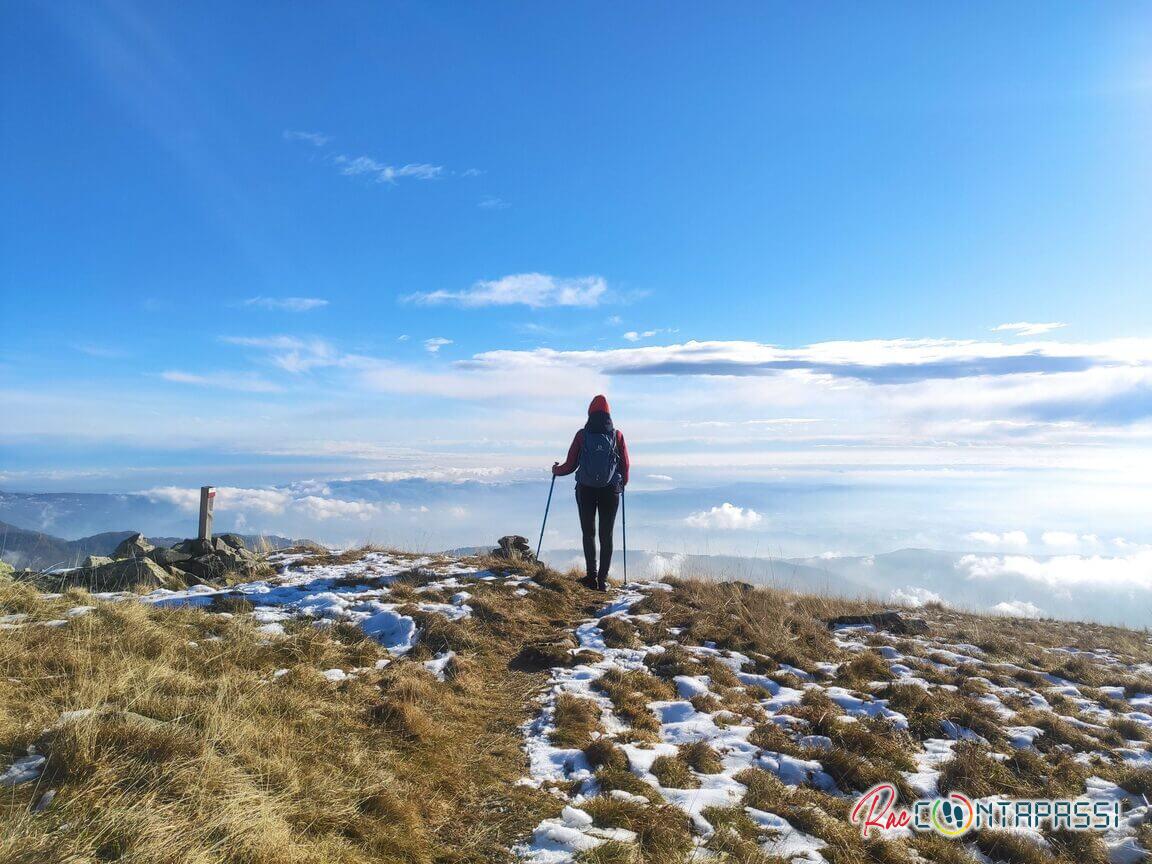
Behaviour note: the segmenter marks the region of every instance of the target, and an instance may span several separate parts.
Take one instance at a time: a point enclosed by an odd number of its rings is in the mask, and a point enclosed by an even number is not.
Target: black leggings
[[[613,530],[620,499],[619,493],[614,485],[602,488],[593,487],[576,484],[576,497],[581,527],[587,574],[591,577],[606,580],[609,572],[613,549]],[[600,551],[599,570],[596,565],[596,518],[599,513],[599,531]]]

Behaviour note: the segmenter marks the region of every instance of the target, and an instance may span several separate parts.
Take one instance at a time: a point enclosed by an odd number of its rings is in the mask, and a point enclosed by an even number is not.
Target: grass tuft
[[[603,731],[600,726],[600,707],[596,702],[567,693],[562,693],[556,698],[554,719],[556,727],[550,736],[552,742],[558,746],[584,749],[592,744],[597,734]]]
[[[678,753],[676,756],[663,755],[656,758],[653,762],[650,770],[663,787],[677,789],[695,789],[700,787],[700,780],[693,774],[690,764]]]
[[[682,746],[679,751],[680,757],[695,771],[702,774],[716,774],[723,771],[723,763],[719,754],[708,744],[702,741],[698,741]]]

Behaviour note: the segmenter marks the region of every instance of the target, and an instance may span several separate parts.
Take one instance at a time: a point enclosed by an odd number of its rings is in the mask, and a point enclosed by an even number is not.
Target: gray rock
[[[909,617],[895,610],[887,610],[883,612],[861,615],[848,615],[838,616],[827,620],[827,626],[831,629],[842,626],[859,626],[870,625],[879,630],[884,630],[899,635],[919,635],[927,633],[929,629],[927,622],[923,618]]]
[[[215,545],[214,541],[196,538],[184,540],[172,547],[174,550],[195,558],[214,554],[218,551]]]
[[[226,533],[217,535],[216,539],[222,542],[227,546],[234,550],[248,552],[246,545],[241,536],[233,533]]]
[[[142,534],[137,533],[123,541],[117,546],[112,555],[113,559],[136,558],[142,558],[146,557],[148,552],[152,551],[155,547],[144,538]]]
[[[492,550],[492,556],[515,561],[536,561],[536,556],[527,538],[517,535],[509,535],[499,538],[498,547]]]
[[[217,553],[212,553],[185,560],[174,565],[175,568],[194,577],[199,581],[206,582],[220,580],[228,571],[237,569],[234,562]]]
[[[108,556],[88,555],[81,566],[86,569],[90,569],[112,563],[114,559]]]
[[[81,568],[60,573],[36,575],[34,579],[38,585],[58,591],[71,587],[81,587],[94,592],[137,590],[147,591],[157,588],[180,589],[186,586],[184,582],[148,558],[136,557],[117,560],[91,568]]]
[[[247,562],[255,558],[246,548],[236,535],[222,535],[213,539],[213,544],[215,552],[232,561],[241,562]],[[235,545],[228,538],[234,538],[239,541],[239,545]]]
[[[183,553],[171,548],[157,547],[148,553],[147,558],[164,567],[170,567],[191,559],[190,555]]]

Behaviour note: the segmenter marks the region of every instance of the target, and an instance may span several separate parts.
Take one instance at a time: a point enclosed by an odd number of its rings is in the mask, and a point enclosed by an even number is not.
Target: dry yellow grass
[[[439,639],[466,650],[441,684],[413,661],[399,660],[379,671],[371,667],[388,653],[351,628],[292,626],[285,638],[268,639],[237,604],[231,617],[191,608],[162,609],[135,603],[97,603],[79,592],[48,602],[23,585],[0,581],[0,614],[22,612],[33,622],[66,619],[64,626],[31,625],[0,632],[0,752],[10,760],[31,744],[49,756],[39,781],[14,787],[0,801],[0,860],[20,862],[263,862],[486,862],[506,858],[508,848],[556,808],[552,797],[515,784],[525,770],[519,726],[534,710],[532,697],[546,676],[508,668],[523,639],[554,634],[559,615],[567,624],[584,615],[583,595],[556,581],[535,600],[516,598],[498,627],[478,617],[437,631]],[[362,669],[356,677],[334,685],[320,673],[327,668]],[[63,611],[77,604],[96,606],[91,613],[68,619]],[[50,807],[33,813],[34,806],[49,788],[57,791]],[[70,722],[60,722],[64,711],[89,711]],[[504,603],[494,590],[488,603],[494,611]]]
[[[854,613],[861,611],[861,603],[842,604],[835,600],[800,596],[777,590],[753,589],[740,583],[724,583],[689,580],[669,580],[674,587],[672,592],[652,592],[634,611],[655,611],[664,613],[664,625],[681,628],[681,641],[690,644],[715,643],[717,647],[746,653],[756,659],[757,655],[801,667],[813,660],[835,658],[840,654],[821,619],[837,613],[842,605],[848,605]]]

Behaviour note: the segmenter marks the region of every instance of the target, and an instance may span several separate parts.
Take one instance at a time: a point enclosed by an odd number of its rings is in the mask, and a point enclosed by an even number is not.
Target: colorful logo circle
[[[931,822],[933,829],[946,838],[956,838],[966,834],[972,827],[975,821],[975,811],[973,803],[965,796],[956,792],[951,792],[947,798],[937,800],[933,802],[931,810]]]

